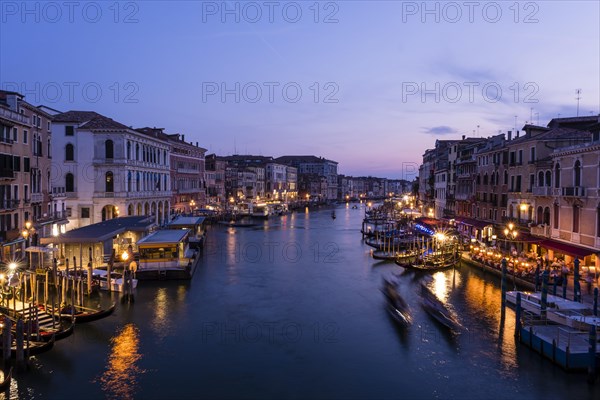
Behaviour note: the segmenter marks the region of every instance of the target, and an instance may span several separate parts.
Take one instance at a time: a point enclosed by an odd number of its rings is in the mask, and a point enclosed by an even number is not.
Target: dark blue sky
[[[96,111],[129,125],[162,127],[171,133],[179,132],[217,154],[248,153],[279,156],[285,154],[317,154],[340,162],[340,173],[412,178],[406,175],[437,138],[459,138],[462,134],[487,136],[519,126],[530,120],[545,125],[551,117],[576,115],[576,89],[581,89],[580,116],[600,113],[600,10],[598,1],[496,2],[413,2],[375,1],[239,2],[163,1],[117,2],[20,2],[0,2],[0,84],[3,89],[20,90],[34,104],[42,103],[61,110],[75,109]]]

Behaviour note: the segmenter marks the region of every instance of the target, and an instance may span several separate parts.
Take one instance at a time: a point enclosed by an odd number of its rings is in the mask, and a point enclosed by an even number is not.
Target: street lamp
[[[513,241],[518,237],[518,232],[515,228],[515,226],[511,221],[504,230],[504,234],[507,242],[512,241]]]

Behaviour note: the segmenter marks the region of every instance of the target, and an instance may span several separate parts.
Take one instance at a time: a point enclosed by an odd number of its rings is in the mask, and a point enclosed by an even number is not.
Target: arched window
[[[109,139],[105,141],[105,158],[108,159],[113,159],[114,157],[114,145],[113,141]]]
[[[543,208],[540,206],[538,206],[537,209],[536,221],[538,224],[542,224],[543,222]]]
[[[113,173],[110,171],[108,171],[105,175],[105,192],[114,192],[114,182]]]
[[[538,186],[540,187],[544,186],[544,173],[543,171],[539,171],[538,176]]]
[[[557,163],[555,166],[554,170],[555,178],[555,188],[560,188],[560,164]]]
[[[476,184],[479,185],[481,184],[481,176],[479,175],[477,175],[476,180]]]
[[[553,213],[554,211],[554,222],[553,220],[554,229],[558,229],[559,227],[560,208],[559,204],[554,204],[553,209],[554,207]]]
[[[140,183],[141,185],[140,178],[140,172],[136,172],[136,190],[138,191],[142,190],[141,189]]]
[[[503,184],[506,185],[508,185],[508,172],[506,169],[504,172],[504,180]]]
[[[577,160],[574,165],[574,186],[577,187],[581,186],[581,162],[578,160]]]
[[[74,148],[73,144],[69,143],[68,143],[65,148],[65,161],[74,161]]]
[[[131,141],[128,141],[127,144],[127,158],[128,160],[131,159]]]
[[[488,175],[486,172],[483,178],[483,183],[484,185],[488,185]]]
[[[74,192],[74,175],[71,173],[67,173],[65,177],[65,191],[68,192]]]
[[[130,171],[128,171],[127,184],[127,191],[131,191],[133,190],[132,185],[132,172]]]
[[[545,207],[544,212],[543,218],[543,222],[545,225],[549,225],[550,223],[550,209],[549,207]]]
[[[545,186],[551,187],[551,173],[550,171],[546,171],[545,176]]]
[[[140,144],[136,143],[135,156],[136,160],[139,161],[139,145]]]

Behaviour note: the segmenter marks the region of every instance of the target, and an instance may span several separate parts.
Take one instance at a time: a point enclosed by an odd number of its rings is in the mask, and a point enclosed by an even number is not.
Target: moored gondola
[[[55,341],[55,337],[53,336],[47,341],[28,341],[24,340],[23,348],[24,354],[31,356],[40,354],[50,350],[54,345]],[[11,347],[11,357],[16,359],[17,352],[17,348],[16,341],[13,339]]]
[[[110,316],[114,311],[116,307],[116,301],[110,308],[106,309],[95,310],[87,307],[67,305],[60,310],[60,318],[65,319],[74,318],[74,323],[78,324],[90,322],[94,321]]]

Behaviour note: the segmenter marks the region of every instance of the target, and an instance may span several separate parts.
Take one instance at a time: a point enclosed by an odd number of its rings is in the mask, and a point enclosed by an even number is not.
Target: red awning
[[[590,249],[550,239],[546,239],[541,242],[540,246],[557,251],[564,254],[580,258],[583,258],[592,254],[597,253],[597,251]]]
[[[493,223],[489,222],[482,221],[470,218],[455,218],[456,223],[473,226],[474,227],[481,229],[487,226],[493,225]]]

